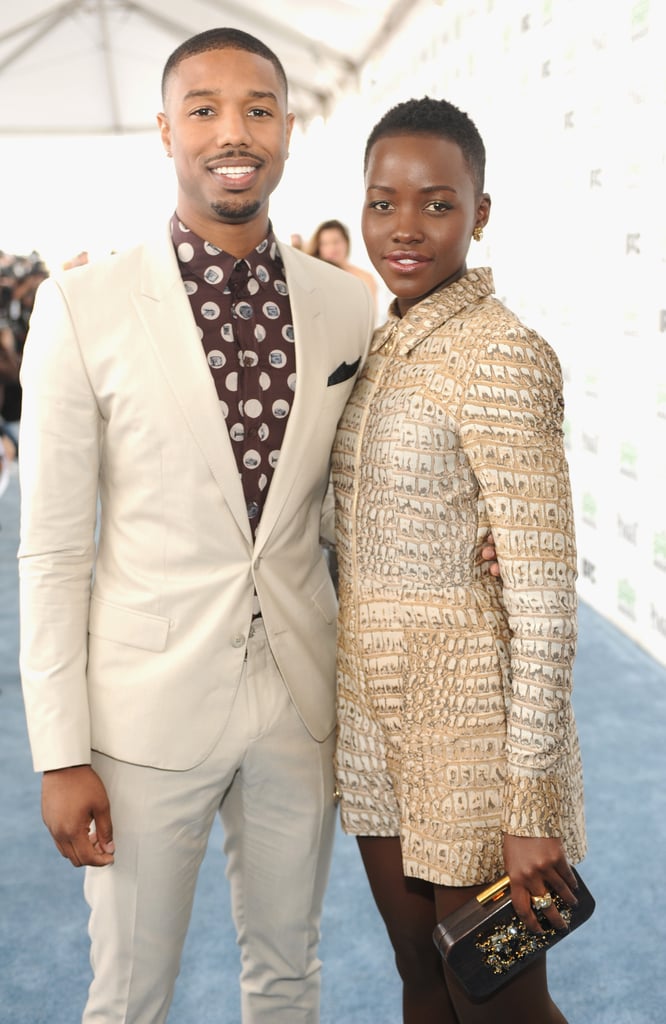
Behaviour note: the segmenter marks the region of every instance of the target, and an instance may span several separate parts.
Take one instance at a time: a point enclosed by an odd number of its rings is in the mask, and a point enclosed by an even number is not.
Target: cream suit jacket
[[[301,718],[315,739],[324,739],[334,727],[336,598],[320,545],[321,520],[329,478],[330,452],[336,425],[366,353],[372,327],[372,302],[365,286],[354,277],[282,245],[295,329],[297,387],[284,442],[253,546],[244,497],[228,434],[169,236],[45,282],[36,301],[22,369],[24,395],[21,447],[21,672],[34,765],[38,771],[89,762],[92,748],[127,762],[183,770],[203,761],[223,731],[240,677],[256,587],[271,648]],[[332,530],[332,506],[324,516]]]

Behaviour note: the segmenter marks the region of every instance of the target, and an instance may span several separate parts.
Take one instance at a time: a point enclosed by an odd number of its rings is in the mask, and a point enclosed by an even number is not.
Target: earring
[[[480,242],[483,236],[483,229],[480,225],[476,225],[473,231],[473,237],[475,241]]]

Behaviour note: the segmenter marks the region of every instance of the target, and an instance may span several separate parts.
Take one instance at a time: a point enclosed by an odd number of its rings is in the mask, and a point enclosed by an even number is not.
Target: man
[[[40,289],[23,364],[21,590],[21,668],[35,769],[43,771],[43,817],[62,855],[85,870],[94,974],[83,1022],[157,1024],[167,1018],[199,869],[216,812],[221,814],[242,967],[242,1011],[244,1024],[314,1024],[318,1018],[320,966],[317,956],[320,916],[334,829],[332,755],[336,600],[319,538],[331,535],[332,507],[325,499],[334,430],[365,353],[372,326],[372,299],[359,279],[276,242],[269,220],[268,199],[281,178],[292,128],[284,71],[276,56],[256,38],[228,28],[198,34],[177,49],[165,65],[160,131],[165,150],[174,160],[178,184],[177,212],[163,238],[53,278]]]

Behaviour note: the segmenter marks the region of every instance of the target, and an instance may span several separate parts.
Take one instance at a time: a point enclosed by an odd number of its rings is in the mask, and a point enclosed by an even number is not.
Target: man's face
[[[285,90],[272,63],[263,57],[237,49],[225,48],[187,57],[175,68],[167,82],[164,113],[157,115],[165,151],[173,156],[178,180],[178,214],[187,227],[213,243],[227,236],[229,225],[248,225],[259,242],[265,236],[268,220],[268,200],[282,177],[294,116],[287,113]]]

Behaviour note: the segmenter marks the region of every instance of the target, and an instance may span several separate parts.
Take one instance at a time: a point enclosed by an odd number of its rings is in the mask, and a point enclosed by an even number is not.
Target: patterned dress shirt
[[[194,234],[174,214],[171,223],[172,237],[181,273],[217,392],[241,478],[253,537],[257,530],[274,470],[277,464],[296,387],[296,366],[292,315],[284,269],[271,225],[267,237],[243,259],[239,260]]]

